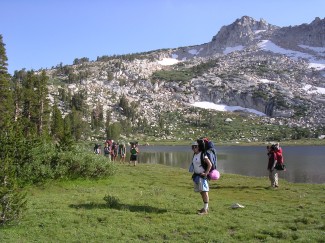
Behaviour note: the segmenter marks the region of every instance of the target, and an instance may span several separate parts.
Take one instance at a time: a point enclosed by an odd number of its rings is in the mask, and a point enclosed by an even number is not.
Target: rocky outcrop
[[[294,49],[298,48],[299,50],[299,45],[304,45],[312,47],[325,47],[325,19],[316,18],[313,22],[309,24],[304,24],[296,26],[292,26],[280,28],[274,31],[271,39],[276,43],[280,44],[284,47]]]
[[[223,26],[218,33],[218,34],[213,37],[210,44],[211,48],[215,48],[221,50],[227,47],[232,47],[240,45],[245,46],[250,44],[255,38],[257,33],[264,32],[270,33],[279,27],[274,26],[269,24],[264,20],[257,21],[250,17],[245,16],[239,19],[238,19],[233,23],[227,26]]]

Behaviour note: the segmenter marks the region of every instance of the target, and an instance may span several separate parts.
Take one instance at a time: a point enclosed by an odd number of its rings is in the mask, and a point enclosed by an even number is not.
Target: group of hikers
[[[217,155],[213,143],[206,138],[201,138],[195,141],[194,141],[191,147],[193,152],[193,156],[191,166],[190,164],[189,172],[193,172],[192,178],[194,185],[194,191],[200,193],[203,203],[203,207],[196,212],[200,215],[204,215],[208,214],[209,208],[209,180],[211,179],[212,171],[216,170],[217,162]],[[278,171],[285,170],[285,166],[283,162],[283,158],[282,149],[279,144],[274,144],[267,147],[268,165],[269,177],[271,184],[271,188],[279,188],[278,179]]]
[[[111,161],[117,161],[119,157],[119,162],[123,163],[125,162],[126,154],[126,144],[123,142],[120,143],[111,139],[107,139],[104,144],[103,152],[102,153],[101,145],[96,143],[94,147],[94,153],[97,154],[101,154],[103,153],[105,157],[107,157],[111,159]],[[138,158],[137,158],[139,153],[138,144],[137,142],[130,142],[130,157],[129,164],[133,163],[134,167],[138,162]]]
[[[200,193],[203,203],[203,207],[197,211],[199,215],[204,215],[208,214],[209,208],[209,180],[212,179],[213,172],[217,171],[217,155],[215,147],[212,141],[207,138],[200,138],[193,142],[191,147],[193,152],[192,162],[189,169],[189,172],[193,172],[192,178],[194,185],[194,191]],[[268,165],[267,169],[269,172],[269,178],[272,188],[279,188],[278,177],[278,171],[285,170],[283,159],[282,149],[278,143],[267,146]],[[105,141],[104,150],[104,155],[111,158],[111,161],[116,161],[119,155],[120,162],[125,162],[126,152],[126,146],[124,142],[120,143],[110,139]],[[137,163],[139,151],[137,142],[130,142],[130,156],[129,165],[133,164],[135,166]],[[101,147],[99,144],[95,144],[94,153],[101,154]]]

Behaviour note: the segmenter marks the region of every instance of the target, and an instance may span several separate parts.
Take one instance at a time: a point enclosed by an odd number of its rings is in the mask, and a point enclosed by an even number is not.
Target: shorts
[[[137,155],[131,155],[130,157],[130,161],[136,161],[137,159]]]
[[[197,176],[196,180],[194,182],[194,191],[197,192],[207,192],[209,191],[209,187],[208,180],[207,178],[202,178],[198,176]]]

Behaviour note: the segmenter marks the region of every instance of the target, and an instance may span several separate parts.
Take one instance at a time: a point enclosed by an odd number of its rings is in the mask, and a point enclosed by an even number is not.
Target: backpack
[[[105,154],[109,154],[110,153],[110,149],[107,145],[105,148],[104,146],[104,152]]]
[[[199,147],[202,152],[201,153],[201,164],[204,169],[207,169],[207,165],[204,160],[204,156],[206,155],[208,157],[212,164],[212,166],[210,170],[210,172],[215,169],[217,168],[217,155],[214,143],[206,138],[202,138],[202,139],[197,140],[198,144]]]

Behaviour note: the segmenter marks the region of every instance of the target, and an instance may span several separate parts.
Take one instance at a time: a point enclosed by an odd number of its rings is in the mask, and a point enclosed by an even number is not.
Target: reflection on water
[[[292,182],[301,183],[316,183],[321,184],[325,183],[325,146],[289,146],[283,148],[284,157],[287,168],[287,172],[280,172],[280,177]],[[266,169],[268,160],[266,153],[266,147],[258,146],[251,147],[233,146],[223,146],[221,147],[217,147],[218,161],[218,170],[223,173],[229,173],[260,177],[269,175]],[[188,168],[191,162],[193,155],[190,146],[140,146],[139,163],[157,163],[175,167]]]

